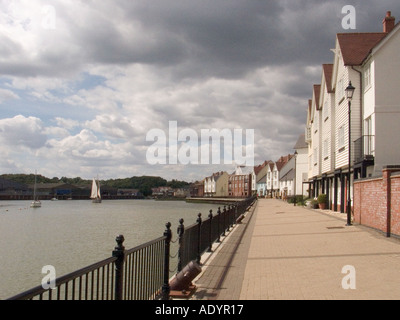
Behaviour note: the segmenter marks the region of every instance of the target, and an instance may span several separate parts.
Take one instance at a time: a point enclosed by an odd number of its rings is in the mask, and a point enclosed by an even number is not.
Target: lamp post
[[[351,136],[351,103],[355,89],[352,85],[350,80],[348,87],[345,90],[348,103],[348,187],[347,194],[348,192],[347,201],[347,226],[351,226],[351,194],[350,190],[351,186]]]
[[[296,193],[296,182],[297,184],[296,178],[297,170],[296,166],[297,154],[297,149],[294,154],[294,159],[295,157],[294,162],[295,160],[294,167],[294,206],[296,206],[296,200],[297,202]]]

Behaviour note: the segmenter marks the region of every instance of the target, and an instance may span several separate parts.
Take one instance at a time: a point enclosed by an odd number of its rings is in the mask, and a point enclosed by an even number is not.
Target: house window
[[[364,74],[364,87],[365,91],[367,89],[371,86],[371,64],[368,64],[365,69]]]
[[[338,145],[339,151],[343,151],[340,149],[344,149],[345,143],[345,137],[344,126],[341,126],[338,130]]]
[[[374,138],[372,134],[372,120],[371,116],[364,120],[364,133],[365,133],[363,149],[364,153],[364,155],[373,155],[374,153]]]

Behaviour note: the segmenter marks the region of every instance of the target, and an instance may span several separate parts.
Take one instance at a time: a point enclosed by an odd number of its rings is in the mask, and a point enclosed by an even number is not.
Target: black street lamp
[[[347,226],[351,226],[351,194],[350,190],[351,186],[351,180],[350,182],[351,176],[351,103],[355,89],[352,85],[350,80],[348,87],[345,89],[346,95],[346,97],[348,101],[348,183],[347,210]]]

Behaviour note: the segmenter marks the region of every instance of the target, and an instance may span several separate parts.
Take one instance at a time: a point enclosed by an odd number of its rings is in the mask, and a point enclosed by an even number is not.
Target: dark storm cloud
[[[156,66],[168,71],[177,79],[207,77],[238,78],[255,69],[268,65],[283,65],[301,61],[302,64],[317,64],[329,62],[331,55],[328,48],[333,48],[335,33],[345,31],[341,28],[342,8],[345,4],[353,4],[357,11],[357,31],[381,31],[381,21],[386,11],[400,12],[400,5],[394,1],[354,1],[350,3],[346,1],[318,1],[314,0],[292,1],[231,0],[227,1],[160,0],[146,1],[121,1],[99,2],[87,1],[81,2],[81,10],[85,15],[81,17],[77,11],[72,11],[65,5],[54,3],[57,17],[67,25],[67,34],[58,40],[57,34],[62,28],[55,30],[48,43],[44,42],[34,58],[24,59],[27,55],[21,46],[10,38],[4,38],[2,52],[19,57],[20,65],[16,61],[0,64],[3,73],[21,75],[25,72],[30,75],[46,75],[77,71],[85,64],[116,64],[121,65],[138,63]]]
[[[105,156],[109,147],[117,157],[143,159],[144,138],[150,129],[158,127],[165,130],[169,121],[177,121],[180,129],[187,127],[196,130],[215,128],[255,129],[256,163],[269,159],[274,160],[291,151],[299,135],[304,132],[308,102],[312,95],[313,85],[321,82],[322,63],[332,63],[336,34],[342,32],[381,32],[383,15],[389,10],[400,20],[400,3],[396,0],[379,1],[367,0],[346,1],[292,0],[133,0],[78,0],[69,2],[51,1],[57,15],[57,25],[54,30],[24,29],[30,19],[29,10],[15,6],[16,19],[0,37],[0,72],[10,78],[2,92],[4,97],[16,97],[25,89],[21,97],[35,97],[37,101],[49,99],[64,100],[66,107],[58,111],[65,115],[65,110],[72,106],[88,113],[85,129],[79,135],[76,130],[64,139],[52,139],[52,144],[67,153],[86,141],[84,152],[89,158]],[[356,7],[356,30],[344,30],[341,23],[344,16],[342,9],[346,4]],[[36,8],[39,13],[46,0],[36,0]],[[87,76],[87,85],[83,87],[79,84],[83,74]],[[75,115],[70,114],[71,120],[77,120]],[[120,172],[127,172],[124,166]]]

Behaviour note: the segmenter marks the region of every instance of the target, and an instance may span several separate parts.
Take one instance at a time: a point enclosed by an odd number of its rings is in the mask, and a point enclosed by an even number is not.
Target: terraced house
[[[352,204],[353,185],[354,179],[378,176],[382,174],[382,166],[400,163],[400,90],[400,61],[399,57],[400,47],[400,24],[396,22],[390,11],[383,20],[383,31],[374,33],[341,33],[336,35],[333,63],[322,65],[321,83],[313,86],[312,98],[309,102],[305,136],[308,147],[308,178],[312,185],[312,197],[324,192],[328,196],[330,208],[336,211],[346,212],[348,203]],[[352,99],[346,95],[352,87]]]

